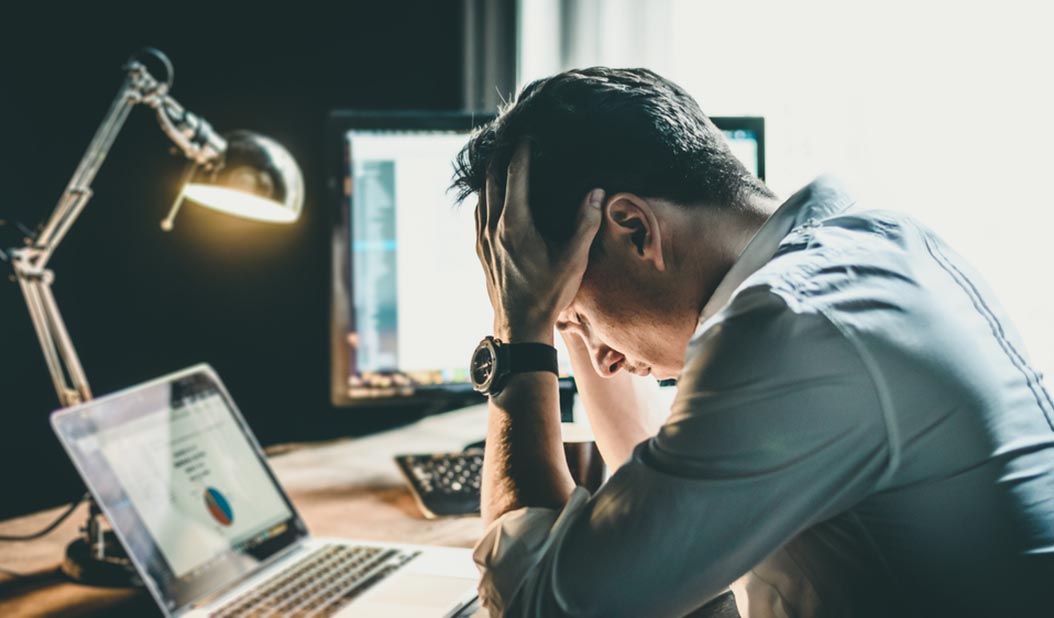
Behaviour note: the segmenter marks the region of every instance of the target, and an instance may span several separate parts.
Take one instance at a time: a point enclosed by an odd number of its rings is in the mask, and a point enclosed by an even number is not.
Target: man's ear
[[[619,193],[609,197],[603,207],[604,225],[607,229],[608,241],[617,246],[624,247],[639,258],[648,262],[659,271],[665,271],[663,238],[654,207],[646,200],[632,193]]]

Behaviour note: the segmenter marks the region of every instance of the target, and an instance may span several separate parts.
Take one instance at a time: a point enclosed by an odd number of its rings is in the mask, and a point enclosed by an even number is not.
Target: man
[[[475,381],[491,394],[482,508],[489,528],[474,553],[482,572],[481,596],[494,616],[685,616],[740,579],[739,607],[749,616],[1054,616],[1054,454],[1054,406],[1007,318],[971,268],[932,232],[900,213],[864,210],[835,182],[821,177],[782,203],[736,161],[718,131],[683,90],[650,71],[593,68],[534,82],[495,121],[481,130],[459,156],[456,184],[464,196],[477,193],[477,245],[494,311],[494,337],[474,358]],[[605,459],[616,472],[594,496],[575,488],[561,453],[556,379],[545,356],[556,326],[566,341],[582,398]],[[660,429],[651,425],[626,373],[678,380],[678,397]]]

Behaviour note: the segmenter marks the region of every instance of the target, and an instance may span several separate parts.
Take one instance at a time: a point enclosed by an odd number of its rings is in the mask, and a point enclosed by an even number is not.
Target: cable
[[[75,511],[77,507],[89,497],[89,493],[86,492],[69,505],[69,506],[59,517],[46,527],[38,532],[25,535],[0,535],[0,542],[7,542],[30,541],[44,536],[52,531],[68,518]],[[14,579],[24,579],[35,576],[36,574],[23,573],[0,566],[0,575],[5,575]]]
[[[37,532],[26,535],[0,535],[0,542],[15,542],[35,540],[46,535],[51,532],[69,517],[79,505],[89,497],[89,493],[85,492],[68,507],[58,518],[45,528]]]

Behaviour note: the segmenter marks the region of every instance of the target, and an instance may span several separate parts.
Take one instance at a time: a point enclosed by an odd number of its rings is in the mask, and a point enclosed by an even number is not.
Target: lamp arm
[[[92,394],[81,364],[51,291],[53,274],[50,270],[36,271],[26,257],[16,252],[12,261],[16,277],[22,292],[60,403],[66,407],[92,399]]]
[[[65,407],[92,399],[92,394],[81,364],[51,290],[54,275],[47,267],[49,260],[92,196],[91,184],[102,165],[133,107],[141,103],[155,109],[162,129],[187,157],[200,165],[210,165],[225,152],[227,144],[204,119],[189,112],[167,93],[168,85],[158,82],[142,63],[132,60],[126,66],[126,78],[51,215],[42,227],[40,233],[26,246],[10,251],[15,275],[24,297],[59,399]]]
[[[141,63],[132,61],[127,65],[128,72],[125,81],[104,118],[51,216],[33,245],[33,267],[44,269],[52,254],[82,211],[92,194],[90,186],[133,107],[141,103],[154,108],[163,131],[181,150],[185,156],[200,165],[210,165],[226,151],[227,143],[204,119],[188,111],[167,93],[168,86],[157,81]]]
[[[167,94],[160,96],[149,96],[143,102],[155,108],[160,126],[165,133],[183,152],[185,156],[200,165],[210,165],[220,158],[227,148],[227,141],[217,133],[205,119],[190,112]]]
[[[44,269],[52,254],[82,211],[92,194],[90,186],[110,150],[130,111],[138,101],[139,94],[131,74],[115,98],[106,116],[100,125],[54,210],[30,248],[32,253],[32,265],[38,269]]]

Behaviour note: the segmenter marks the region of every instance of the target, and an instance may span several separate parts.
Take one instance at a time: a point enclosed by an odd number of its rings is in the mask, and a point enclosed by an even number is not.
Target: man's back
[[[1054,405],[1024,355],[1023,346],[1005,315],[969,266],[930,231],[902,214],[863,210],[807,222],[783,238],[772,260],[745,281],[736,295],[765,287],[808,313],[820,313],[851,343],[874,385],[875,402],[863,404],[880,416],[886,435],[885,467],[868,493],[846,511],[808,529],[754,570],[754,588],[768,586],[793,596],[787,570],[796,571],[831,615],[900,615],[907,606],[920,615],[1017,615],[1014,611],[1054,610],[1045,587],[1054,581]]]
[[[1054,605],[1045,590],[1054,577],[1054,407],[1006,319],[971,270],[928,230],[899,213],[855,210],[853,200],[836,182],[820,178],[787,200],[763,224],[709,297],[688,347],[670,415],[654,437],[644,442],[593,497],[577,490],[561,511],[535,507],[509,512],[491,526],[475,552],[484,574],[481,590],[492,605],[518,616],[685,616],[736,580],[737,601],[751,618],[1049,615]]]

